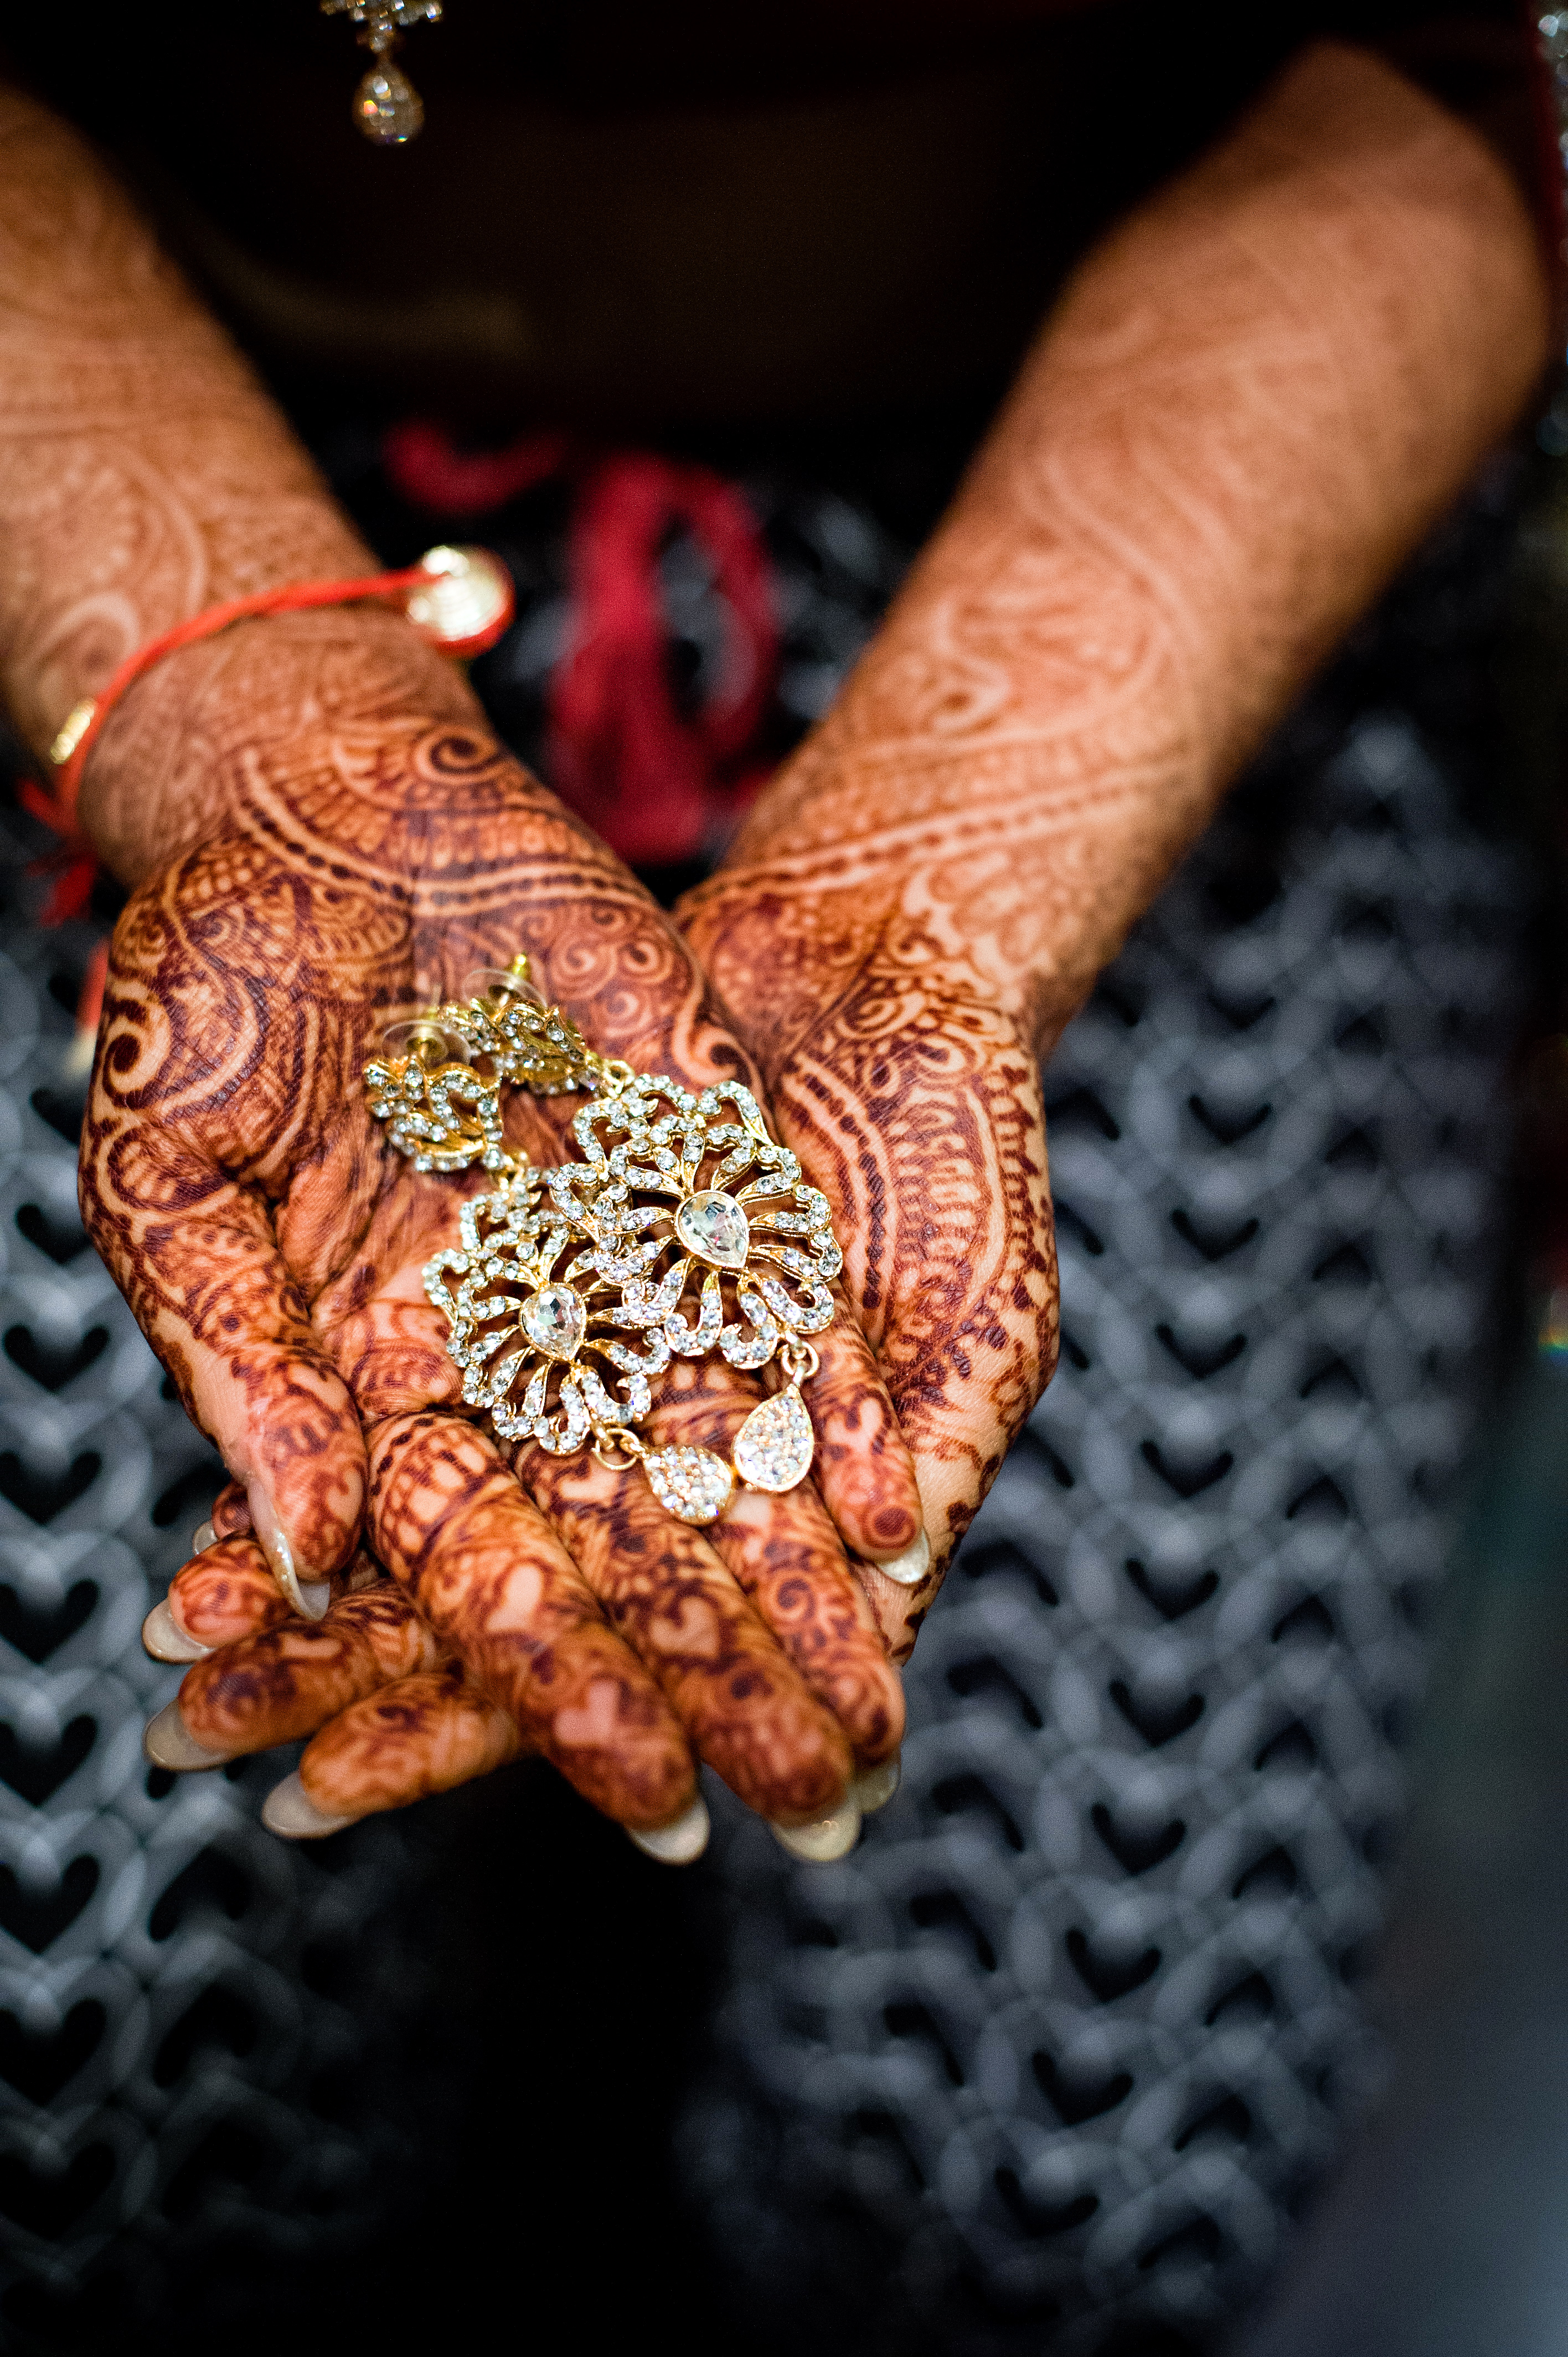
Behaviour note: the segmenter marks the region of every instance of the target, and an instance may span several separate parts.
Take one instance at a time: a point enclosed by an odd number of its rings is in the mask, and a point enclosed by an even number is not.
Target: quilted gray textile
[[[682,2149],[695,2199],[765,2332],[885,2352],[1151,2350],[1200,2343],[1269,2268],[1293,2201],[1321,2169],[1376,2060],[1349,1989],[1379,1920],[1382,1863],[1402,1807],[1398,1742],[1422,1675],[1423,1606],[1445,1554],[1445,1490],[1466,1444],[1499,1251],[1509,1125],[1501,1088],[1527,906],[1518,856],[1486,841],[1462,813],[1454,773],[1405,713],[1384,708],[1330,731],[1308,711],[1166,892],[1064,1039],[1047,1073],[1064,1297],[1061,1369],[975,1523],[911,1663],[903,1791],[841,1865],[792,1866],[757,1824],[725,1813],[724,1869],[738,1892],[716,2066],[685,2116]]]
[[[223,1475],[166,1389],[161,1370],[81,1230],[76,1212],[74,1131],[81,1092],[64,1070],[75,981],[95,927],[45,933],[13,920],[0,961],[0,2274],[5,2344],[48,2320],[104,2259],[117,2270],[128,2306],[108,2301],[117,2327],[157,2313],[168,2285],[225,2247],[251,2269],[361,2240],[385,2212],[377,2173],[404,2157],[385,2109],[351,2126],[342,2121],[344,2090],[419,1996],[418,1977],[371,1927],[394,1906],[407,1876],[401,1827],[376,1819],[334,1854],[287,1848],[261,1828],[256,1813],[280,1761],[177,1780],[148,1767],[139,1746],[143,1721],[174,1692],[180,1674],[147,1661],[138,1641],[140,1620],[178,1566]]]

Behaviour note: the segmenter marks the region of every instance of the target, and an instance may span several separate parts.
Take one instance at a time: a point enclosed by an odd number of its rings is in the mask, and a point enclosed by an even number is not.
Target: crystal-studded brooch
[[[596,1055],[569,1018],[539,1000],[521,956],[478,998],[441,1006],[413,1027],[401,1056],[371,1058],[363,1072],[371,1107],[420,1170],[451,1172],[478,1163],[496,1173],[496,1189],[462,1205],[461,1246],[438,1253],[424,1271],[427,1295],[449,1319],[449,1351],[462,1371],[464,1402],[487,1412],[498,1437],[566,1456],[587,1445],[612,1465],[639,1460],[661,1503],[687,1523],[710,1523],[726,1509],[736,1482],[778,1494],[803,1480],[813,1458],[813,1430],[800,1394],[819,1365],[808,1336],[827,1328],[834,1313],[829,1286],[843,1265],[825,1196],[803,1181],[796,1156],[773,1139],[752,1092],[729,1081],[700,1092]],[[715,1350],[735,1368],[757,1372],[777,1360],[785,1382],[746,1416],[728,1461],[700,1447],[650,1448],[637,1430],[653,1407],[652,1384],[675,1358],[701,1360]],[[583,1090],[591,1099],[571,1124],[577,1157],[542,1170],[504,1146],[500,1090],[510,1082],[543,1095]]]

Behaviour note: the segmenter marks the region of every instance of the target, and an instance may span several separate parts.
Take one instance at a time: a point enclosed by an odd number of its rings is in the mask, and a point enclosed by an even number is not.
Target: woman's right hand
[[[901,1733],[902,1694],[848,1556],[897,1555],[918,1538],[913,1469],[868,1348],[841,1308],[807,1393],[820,1437],[816,1480],[779,1498],[743,1491],[706,1532],[676,1522],[638,1474],[528,1447],[510,1462],[462,1409],[443,1318],[424,1297],[425,1261],[456,1240],[464,1180],[417,1173],[371,1116],[360,1075],[391,1016],[460,994],[474,969],[526,951],[542,985],[606,1054],[701,1087],[755,1075],[667,918],[489,737],[466,691],[402,626],[360,615],[271,622],[217,642],[181,710],[179,802],[198,840],[175,852],[134,894],[116,931],[81,1178],[88,1229],[177,1383],[242,1483],[249,1576],[263,1564],[306,1613],[320,1612],[363,1537],[416,1610],[369,1590],[342,1599],[314,1630],[297,1618],[209,1664],[151,1738],[165,1765],[194,1765],[304,1733],[373,1674],[392,1680],[370,1717],[354,1722],[353,1793],[307,1756],[298,1797],[342,1818],[474,1771],[504,1748],[495,1712],[597,1805],[642,1835],[671,1827],[696,1806],[695,1760],[706,1760],[757,1812],[787,1827],[832,1816],[858,1772],[888,1760]],[[671,1370],[646,1430],[653,1445],[725,1444],[760,1395],[722,1361]],[[430,1681],[462,1678],[463,1730],[444,1735],[410,1784],[400,1729]],[[533,1157],[558,1159],[570,1099],[532,1108]]]

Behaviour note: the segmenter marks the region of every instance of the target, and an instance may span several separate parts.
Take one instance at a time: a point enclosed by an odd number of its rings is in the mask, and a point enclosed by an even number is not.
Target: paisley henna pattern
[[[744,1801],[770,1818],[800,1823],[823,1815],[841,1803],[854,1769],[850,1741],[779,1650],[761,1618],[743,1598],[705,1534],[667,1514],[644,1484],[606,1471],[593,1458],[550,1458],[538,1452],[528,1484],[601,1602],[611,1623],[654,1673],[704,1758]]]
[[[167,1599],[177,1625],[202,1644],[226,1649],[188,1676],[179,1697],[188,1731],[208,1748],[231,1754],[256,1750],[321,1727],[350,1701],[384,1689],[388,1709],[361,1717],[353,1744],[335,1751],[329,1813],[353,1815],[433,1790],[432,1749],[449,1761],[467,1753],[442,1727],[449,1714],[477,1740],[487,1724],[475,1689],[454,1700],[463,1679],[405,1690],[405,1648],[428,1632],[406,1593],[381,1580],[362,1554],[320,1626],[305,1628],[280,1596],[259,1544],[244,1535],[213,1544],[177,1575]],[[903,1728],[903,1701],[863,1587],[843,1567],[837,1535],[810,1487],[779,1501],[741,1495],[705,1539],[789,1656],[806,1688],[833,1713],[863,1765],[895,1751]],[[690,1697],[681,1706],[684,1723],[770,1815],[818,1814],[842,1792],[843,1754],[830,1744],[832,1772],[800,1797],[799,1744],[786,1736],[783,1775],[773,1772],[756,1728],[745,1752],[733,1760],[723,1707],[695,1708]],[[653,1420],[659,1446],[687,1439],[726,1448],[744,1408],[711,1380],[724,1369],[686,1366],[679,1389]],[[716,1674],[722,1679],[746,1668],[757,1695],[777,1693],[749,1617],[719,1579],[707,1544],[685,1551],[686,1593],[701,1596],[737,1634]],[[634,1641],[656,1674],[679,1695],[683,1680],[714,1674],[663,1632],[682,1620],[667,1563],[661,1611],[643,1614]],[[671,1526],[634,1489],[629,1502],[639,1556]],[[779,1706],[820,1737],[818,1719],[789,1680]],[[603,1478],[606,1516],[628,1512],[627,1485]],[[364,1749],[379,1727],[398,1754],[370,1770]],[[568,1507],[557,1526],[569,1545],[575,1534]],[[634,1615],[622,1611],[618,1625],[629,1634]],[[514,1756],[521,1735],[498,1756]]]
[[[829,720],[759,802],[724,873],[687,899],[682,923],[764,1074],[785,1135],[833,1199],[849,1286],[915,1449],[937,1565],[914,1591],[866,1576],[897,1656],[908,1652],[941,1567],[1053,1366],[1056,1286],[1036,1065],[1269,724],[1512,419],[1544,357],[1545,292],[1530,225],[1513,185],[1483,144],[1369,56],[1325,47],[1306,56],[1227,145],[1120,231],[1085,264],[1052,319],[951,512]]]
[[[787,1653],[807,1688],[833,1713],[863,1766],[880,1761],[897,1749],[904,1725],[903,1695],[862,1582],[843,1566],[835,1529],[812,1482],[770,1501],[737,1487],[725,1513],[701,1534]],[[648,1438],[657,1447],[700,1446],[727,1457],[746,1406],[724,1361],[713,1359],[672,1368],[647,1426]],[[844,1392],[859,1394],[865,1348],[851,1329],[823,1338],[860,1347],[823,1355],[823,1368],[806,1391],[819,1426],[832,1432],[844,1415]]]
[[[636,1827],[666,1824],[690,1804],[694,1787],[693,1762],[682,1726],[654,1679],[608,1626],[582,1573],[537,1512],[522,1496],[488,1439],[454,1416],[427,1415],[393,1417],[373,1433],[371,1527],[373,1544],[438,1637],[469,1665],[483,1694],[506,1711],[527,1743],[550,1758],[586,1798]]]

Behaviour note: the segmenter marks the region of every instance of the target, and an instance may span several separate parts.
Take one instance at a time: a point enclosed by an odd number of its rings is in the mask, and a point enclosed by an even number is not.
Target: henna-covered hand
[[[392,1017],[459,993],[470,974],[526,948],[541,983],[601,1049],[696,1087],[755,1073],[715,1015],[691,955],[644,891],[493,743],[460,683],[394,620],[331,615],[233,633],[179,689],[179,763],[206,793],[202,838],[139,887],[116,930],[81,1168],[83,1218],[188,1406],[245,1489],[252,1528],[293,1603],[315,1616],[363,1533],[420,1616],[366,1594],[342,1599],[320,1631],[275,1626],[195,1677],[190,1710],[226,1752],[300,1733],[388,1684],[349,1747],[376,1805],[411,1792],[391,1757],[410,1677],[422,1705],[451,1704],[441,1779],[498,1756],[494,1727],[469,1694],[429,1678],[450,1662],[587,1796],[631,1826],[663,1827],[693,1804],[693,1749],[752,1805],[789,1825],[831,1814],[857,1770],[887,1758],[901,1735],[900,1689],[846,1555],[897,1555],[920,1526],[911,1466],[867,1346],[843,1312],[823,1336],[811,1401],[822,1441],[819,1484],[777,1499],[746,1494],[706,1534],[673,1522],[636,1476],[527,1448],[509,1462],[463,1415],[441,1316],[424,1298],[423,1265],[454,1239],[465,1181],[416,1172],[371,1115],[359,1071]],[[731,1433],[759,1395],[757,1382],[720,1362],[668,1387],[649,1429],[660,1443]],[[542,1163],[560,1159],[571,1101],[518,1103],[519,1141]],[[152,699],[119,725],[107,791],[151,772]],[[318,1748],[303,1770],[305,1793],[328,1815],[351,1813]]]
[[[1266,728],[1512,421],[1544,359],[1547,303],[1535,235],[1516,188],[1483,143],[1369,56],[1329,46],[1308,52],[1227,143],[1126,223],[1085,264],[1051,319],[947,520],[829,719],[757,805],[724,870],[678,911],[686,935],[767,1081],[782,1132],[833,1200],[847,1283],[916,1453],[934,1563],[918,1589],[868,1578],[897,1659],[907,1654],[948,1556],[1053,1369],[1057,1283],[1037,1065]]]
[[[263,1814],[274,1830],[292,1836],[325,1835],[374,1810],[395,1807],[464,1781],[531,1749],[547,1749],[526,1688],[503,1710],[435,1634],[410,1589],[385,1576],[363,1551],[332,1585],[333,1599],[320,1622],[306,1623],[285,1601],[252,1533],[244,1491],[231,1483],[214,1512],[217,1533],[197,1534],[201,1548],[148,1616],[144,1638],[156,1659],[200,1663],[148,1731],[148,1751],[162,1766],[204,1770],[288,1740],[311,1737],[298,1770],[273,1791]],[[767,1578],[781,1594],[763,1599],[768,1620],[781,1605],[820,1663],[822,1686],[865,1732],[865,1694],[838,1639],[869,1624],[865,1598],[851,1588],[844,1628],[822,1612],[810,1566],[766,1549]],[[883,1748],[897,1727],[886,1726],[861,1753],[850,1803],[824,1822],[779,1832],[799,1856],[834,1856],[851,1836],[860,1812],[878,1806],[897,1788],[897,1752]],[[669,1862],[685,1862],[703,1846],[707,1820],[701,1802],[669,1825],[633,1830],[639,1846]],[[489,1501],[490,1539],[505,1562],[509,1501]],[[505,1656],[486,1665],[498,1684],[506,1684]],[[690,1698],[699,1715],[709,1697],[699,1688]]]
[[[887,843],[873,840],[862,857],[783,866],[750,861],[698,890],[682,907],[683,924],[768,1080],[781,1130],[834,1202],[847,1283],[915,1450],[929,1550],[925,1577],[909,1586],[868,1568],[865,1581],[896,1660],[907,1659],[952,1551],[1055,1366],[1058,1328],[1057,1271],[1036,1039],[1015,1009],[998,1003],[954,936],[968,908],[961,845],[907,868]]]

